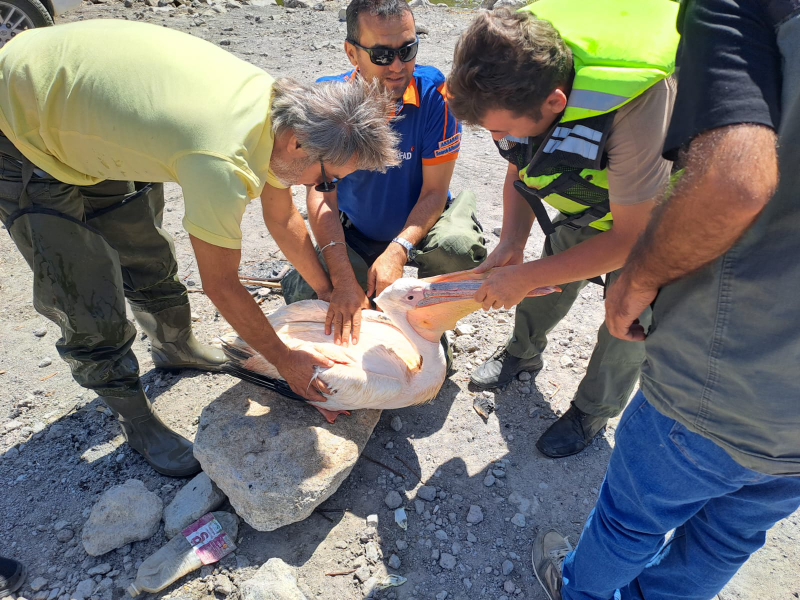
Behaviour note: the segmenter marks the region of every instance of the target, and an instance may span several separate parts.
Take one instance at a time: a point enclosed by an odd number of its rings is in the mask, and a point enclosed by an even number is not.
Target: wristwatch
[[[399,244],[406,249],[407,253],[407,260],[413,261],[416,257],[417,251],[413,244],[404,238],[397,237],[392,239],[391,241]]]

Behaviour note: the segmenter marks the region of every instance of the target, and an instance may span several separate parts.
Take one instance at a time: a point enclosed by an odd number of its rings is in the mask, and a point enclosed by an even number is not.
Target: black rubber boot
[[[26,576],[26,570],[23,564],[15,560],[0,556],[0,599],[9,596],[21,587],[25,580]]]
[[[150,402],[141,387],[135,395],[122,397],[102,396],[102,400],[112,411],[120,422],[125,437],[130,447],[140,453],[156,471],[166,476],[183,477],[194,475],[201,470],[199,462],[193,457],[193,444],[166,426],[155,413]]]
[[[543,454],[551,458],[561,458],[577,454],[590,445],[594,437],[605,428],[609,418],[590,415],[583,412],[572,404],[566,413],[559,418],[539,439],[536,444],[537,449]]]
[[[191,326],[191,312],[189,304],[183,304],[153,313],[133,311],[135,319],[150,341],[152,357],[156,368],[171,369],[192,368],[217,372],[225,362],[225,356],[221,349],[202,344],[194,337]]]
[[[500,347],[491,357],[476,369],[471,376],[471,382],[479,388],[486,389],[501,387],[511,382],[517,374],[524,371],[535,372],[542,369],[543,363],[541,356],[525,359],[515,357],[508,353],[505,347]]]

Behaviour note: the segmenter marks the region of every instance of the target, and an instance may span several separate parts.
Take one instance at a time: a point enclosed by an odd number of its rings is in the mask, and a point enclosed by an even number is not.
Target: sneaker
[[[501,387],[511,382],[517,374],[523,371],[535,372],[542,369],[543,363],[541,356],[525,359],[512,356],[505,347],[499,347],[491,357],[476,369],[471,376],[471,382],[479,388],[486,389]]]
[[[20,588],[25,580],[26,572],[24,565],[18,561],[0,556],[0,599],[10,595]]]
[[[536,443],[537,449],[546,456],[552,458],[561,458],[577,454],[590,445],[594,437],[605,428],[609,418],[593,416],[583,412],[572,404],[567,412],[548,428]]]
[[[562,574],[562,568],[565,558],[573,549],[568,539],[554,530],[549,530],[544,532],[540,532],[535,540],[532,552],[532,565],[537,578],[549,600],[561,600]]]

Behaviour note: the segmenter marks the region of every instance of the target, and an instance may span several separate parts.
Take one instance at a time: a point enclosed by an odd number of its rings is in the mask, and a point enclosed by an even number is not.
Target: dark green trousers
[[[475,215],[476,207],[476,199],[474,193],[465,190],[455,198],[437,221],[423,240],[414,263],[418,268],[418,277],[422,278],[447,273],[471,269],[479,265],[486,258],[486,249],[482,230]],[[391,243],[368,240],[362,236],[360,240],[347,241],[348,256],[358,282],[366,291],[368,270],[374,260]],[[295,269],[285,276],[281,283],[284,298],[287,304],[316,297],[315,293]],[[369,246],[370,255],[356,248]],[[324,259],[320,254],[320,260],[327,271]],[[346,239],[353,235],[346,231]]]
[[[574,399],[575,404],[582,412],[601,417],[614,417],[623,410],[639,377],[645,355],[644,342],[626,342],[612,336],[603,321],[598,331],[597,343],[589,361],[586,373],[579,386]],[[563,292],[525,299],[517,306],[514,330],[507,347],[510,354],[520,358],[532,358],[543,353],[547,345],[547,336],[566,315],[574,303],[579,293],[590,282],[584,280],[561,285]],[[562,226],[550,238],[553,254],[558,254],[600,233],[595,228],[585,227],[575,231]],[[647,308],[639,318],[646,331],[650,326],[652,315],[651,309]],[[618,277],[620,271],[614,271],[608,275],[607,285]]]
[[[186,289],[178,279],[172,239],[160,226],[164,205],[163,184],[156,184],[149,187],[131,182],[105,181],[93,186],[77,186],[66,184],[37,169],[33,171],[27,186],[22,185],[26,164],[31,165],[4,136],[0,135],[0,216],[13,240],[33,271],[33,298],[35,310],[61,327],[61,337],[56,344],[60,356],[69,364],[74,378],[82,386],[107,396],[126,396],[136,392],[139,381],[139,366],[131,347],[137,331],[126,315],[125,298],[134,310],[153,312],[189,302]]]

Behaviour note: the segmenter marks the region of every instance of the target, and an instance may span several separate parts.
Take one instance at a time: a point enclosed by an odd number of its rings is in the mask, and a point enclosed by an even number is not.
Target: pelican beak
[[[474,300],[475,293],[481,286],[487,274],[475,275],[468,271],[426,279],[428,286],[423,292],[423,297],[407,315],[408,321],[420,335],[429,341],[437,341],[446,330],[453,329],[460,319],[481,308],[481,304]],[[528,297],[543,295],[562,290],[556,286],[544,288],[537,288],[529,293]]]

